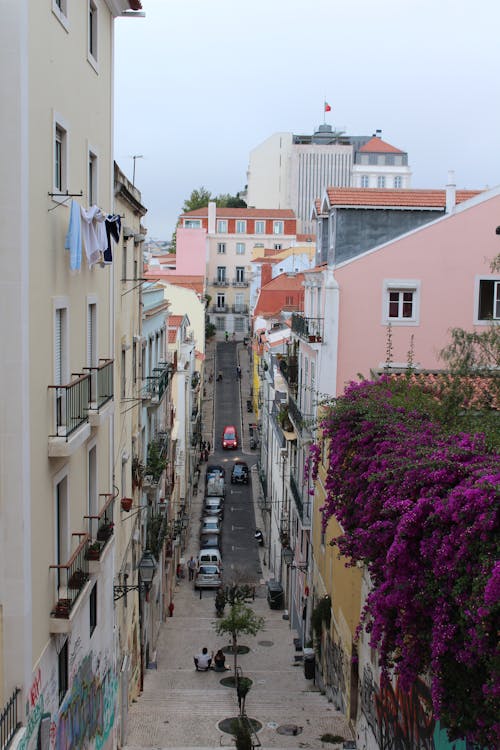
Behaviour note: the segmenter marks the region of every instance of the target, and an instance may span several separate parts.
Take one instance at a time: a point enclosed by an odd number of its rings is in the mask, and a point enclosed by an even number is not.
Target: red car
[[[226,425],[223,431],[222,440],[222,448],[232,450],[230,449],[236,450],[238,447],[238,436],[236,428],[232,425]]]

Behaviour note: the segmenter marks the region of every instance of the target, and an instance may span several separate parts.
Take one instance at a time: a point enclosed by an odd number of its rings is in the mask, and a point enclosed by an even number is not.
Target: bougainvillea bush
[[[407,689],[420,673],[431,677],[434,714],[449,728],[450,738],[464,737],[483,747],[500,747],[500,656],[498,648],[500,621],[499,507],[500,489],[500,456],[487,450],[481,435],[448,435],[434,418],[436,404],[405,380],[397,382],[384,377],[376,382],[351,383],[344,395],[328,408],[320,426],[321,440],[327,440],[326,502],[322,510],[325,527],[333,514],[340,523],[344,534],[332,541],[353,564],[361,560],[369,569],[372,585],[362,616],[362,625],[370,635],[371,646],[378,648],[384,680],[396,672]],[[312,445],[306,470],[316,479],[321,452],[321,444]]]

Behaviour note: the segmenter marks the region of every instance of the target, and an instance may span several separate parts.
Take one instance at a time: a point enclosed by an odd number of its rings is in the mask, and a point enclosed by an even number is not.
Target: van
[[[218,549],[210,548],[206,548],[200,550],[198,557],[198,561],[199,565],[208,564],[214,564],[220,567],[222,564],[222,557],[220,552]]]
[[[215,476],[215,475],[209,478],[206,484],[206,489],[205,493],[207,497],[213,496],[214,497],[225,496],[225,482],[223,477],[219,475]]]

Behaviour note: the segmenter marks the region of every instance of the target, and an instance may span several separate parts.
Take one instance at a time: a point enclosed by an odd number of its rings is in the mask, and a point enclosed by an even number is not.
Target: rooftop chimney
[[[446,213],[448,214],[453,212],[455,208],[456,202],[456,193],[455,174],[454,170],[448,170],[448,182],[446,186]]]
[[[382,130],[380,129],[376,129],[375,134],[376,137],[380,139],[381,139],[382,135]]]
[[[261,269],[261,288],[272,280],[272,267],[270,263],[263,263]]]

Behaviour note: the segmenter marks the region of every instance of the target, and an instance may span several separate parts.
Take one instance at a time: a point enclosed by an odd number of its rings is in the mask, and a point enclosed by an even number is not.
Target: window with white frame
[[[385,157],[385,164],[391,166],[395,164],[395,158],[394,154],[386,154]]]
[[[273,232],[275,235],[279,234],[283,234],[284,228],[284,222],[279,220],[277,220],[273,222]]]
[[[66,564],[70,557],[70,530],[69,507],[68,478],[66,474],[57,483],[55,487],[55,523],[56,527],[55,531],[56,551],[56,564],[61,566]],[[61,585],[62,581],[61,569],[57,569],[57,585]]]
[[[96,153],[89,149],[88,158],[88,204],[91,206],[97,203],[97,168],[98,162]]]
[[[480,278],[477,282],[477,293],[476,322],[480,323],[495,320],[500,320],[500,277],[491,277],[489,278]]]
[[[54,14],[66,30],[68,30],[68,10],[67,6],[68,4],[68,0],[52,0],[52,10]]]
[[[216,329],[219,331],[224,331],[225,329],[225,318],[223,317],[216,317],[215,321]]]
[[[243,313],[244,311],[244,294],[242,293],[239,293],[235,294],[235,312],[238,313]]]
[[[227,233],[228,225],[228,224],[227,220],[224,220],[220,219],[218,220],[217,221],[217,232],[220,233]]]
[[[385,280],[383,293],[384,299],[383,324],[412,325],[419,323],[419,308],[420,282],[412,280]]]
[[[265,234],[265,221],[261,220],[257,220],[255,221],[254,230],[255,234]]]
[[[239,242],[237,242],[236,245],[236,254],[245,254],[245,243]]]
[[[245,268],[243,267],[237,267],[235,268],[235,272],[236,274],[235,279],[237,283],[243,283],[245,280]]]
[[[218,293],[217,296],[216,300],[216,304],[217,310],[224,310],[226,302],[225,293]]]
[[[97,305],[95,299],[89,299],[87,302],[87,351],[86,353],[87,367],[96,367],[98,363],[97,332]]]
[[[88,515],[92,516],[96,516],[99,510],[98,505],[97,458],[97,448],[95,444],[88,450]]]
[[[394,188],[398,189],[402,188],[402,177],[400,176],[395,176],[394,179]]]
[[[88,52],[90,60],[94,65],[98,60],[98,9],[95,0],[88,0]]]
[[[380,188],[385,188],[385,176],[379,175],[377,178],[377,187]]]
[[[245,321],[243,317],[235,317],[234,320],[234,329],[236,332],[240,332],[244,331],[244,323]]]
[[[361,178],[361,187],[364,188],[368,188],[369,186],[369,176],[367,175],[362,175]]]
[[[55,192],[64,192],[67,188],[67,163],[68,159],[67,150],[67,131],[61,122],[54,122],[54,186]]]
[[[245,234],[246,232],[247,223],[246,220],[237,220],[236,223],[236,233]]]
[[[201,228],[202,224],[201,219],[184,219],[184,224],[183,224],[185,228]]]
[[[217,253],[220,254],[225,254],[226,252],[226,243],[218,243],[217,246]]]
[[[226,281],[226,267],[224,266],[218,266],[217,269],[217,282],[220,283],[225,283]]]

